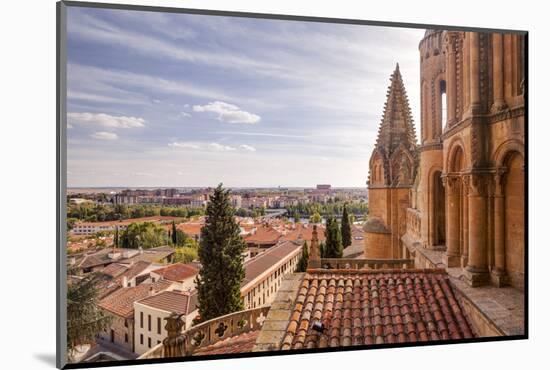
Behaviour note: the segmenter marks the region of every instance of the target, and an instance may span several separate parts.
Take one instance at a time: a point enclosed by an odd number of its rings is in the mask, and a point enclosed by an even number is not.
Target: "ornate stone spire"
[[[392,74],[390,80],[391,82],[387,92],[387,97],[375,147],[377,149],[382,149],[388,159],[401,143],[408,149],[412,151],[416,148],[416,135],[408,99],[403,82],[398,63],[397,64],[395,70]]]
[[[318,238],[317,225],[313,225],[311,244],[309,252],[308,268],[320,268],[321,264],[320,257],[320,252]]]

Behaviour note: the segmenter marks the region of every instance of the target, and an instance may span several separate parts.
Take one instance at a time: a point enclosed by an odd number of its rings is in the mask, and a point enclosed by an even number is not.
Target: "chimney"
[[[312,237],[309,252],[308,269],[320,268],[321,266],[321,262],[319,244],[318,240],[317,225],[313,225]]]
[[[155,293],[153,286],[152,285],[149,289],[149,293],[148,294],[149,296],[153,296]]]
[[[128,287],[128,280],[127,276],[123,276],[122,283],[123,287]]]

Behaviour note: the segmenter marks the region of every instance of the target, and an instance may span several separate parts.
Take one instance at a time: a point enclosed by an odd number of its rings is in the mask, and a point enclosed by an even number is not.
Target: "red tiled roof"
[[[200,235],[202,227],[204,226],[204,223],[190,222],[188,223],[181,223],[176,226],[177,229],[182,231],[189,236],[195,237],[194,236]]]
[[[199,268],[197,264],[193,263],[184,264],[182,263],[176,263],[157,270],[151,271],[154,273],[159,275],[165,279],[170,281],[181,282],[185,280],[198,274]]]
[[[288,242],[282,242],[268,249],[264,252],[244,263],[245,273],[245,277],[241,285],[243,287],[255,279],[270,268],[274,266],[288,255],[301,248],[301,244],[296,244],[293,242],[286,241]]]
[[[318,270],[310,270],[305,276],[299,289],[293,311],[280,349],[317,348],[368,344],[397,343],[451,339],[471,338],[475,336],[454,292],[448,277],[444,270],[390,270],[364,271],[338,270],[334,271]],[[323,324],[325,330],[322,334],[312,329],[312,323],[317,321]]]
[[[134,308],[133,303],[146,297],[150,294],[150,288],[152,287],[154,292],[159,292],[167,289],[173,284],[170,282],[162,280],[152,284],[142,284],[134,287],[120,288],[104,298],[99,303],[100,307],[116,315],[126,318],[133,316]]]
[[[126,270],[121,276],[122,277],[126,276],[129,280],[139,275],[151,265],[151,263],[146,261],[137,261]]]
[[[288,240],[293,241],[302,240],[307,241],[309,245],[312,238],[313,226],[308,225],[296,224],[295,228],[282,237],[282,240]],[[318,238],[320,242],[324,242],[326,239],[324,226],[318,225],[317,230],[318,228]]]
[[[197,290],[190,293],[184,293],[177,291],[165,291],[153,296],[147,297],[139,301],[138,303],[151,307],[170,312],[187,315],[191,312],[197,309]]]
[[[245,353],[252,352],[255,343],[260,331],[256,330],[240,334],[223,340],[208,346],[197,349],[192,355],[194,356],[207,355],[227,354],[238,353]]]
[[[111,277],[115,278],[119,276],[125,272],[128,268],[128,266],[123,264],[116,263],[112,263],[102,269],[101,272],[102,273]]]
[[[269,226],[259,225],[261,226],[257,226],[256,231],[252,234],[245,236],[245,242],[249,244],[272,245],[276,244],[279,239],[281,238],[282,234],[276,230]]]

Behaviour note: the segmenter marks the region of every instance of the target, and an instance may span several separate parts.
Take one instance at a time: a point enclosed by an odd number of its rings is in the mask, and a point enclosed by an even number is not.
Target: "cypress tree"
[[[171,236],[173,245],[177,245],[177,231],[175,221],[173,221],[172,224],[172,229]]]
[[[119,230],[118,226],[116,226],[114,238],[114,244],[115,248],[118,248],[119,246]]]
[[[332,217],[327,220],[327,223],[325,233],[326,237],[325,252],[326,258],[342,258],[343,254],[342,238],[341,236],[340,229],[338,226],[338,222]]]
[[[309,255],[307,242],[304,242],[304,244],[302,248],[302,252],[299,260],[297,265],[296,272],[304,272],[307,270]]]
[[[234,211],[231,205],[228,190],[224,190],[221,183],[215,190],[207,207],[205,225],[201,231],[201,238],[199,252],[199,259],[202,267],[196,279],[198,294],[200,316],[203,321],[245,309],[240,293],[240,287],[245,274],[242,255],[246,249],[246,245],[240,234],[240,229],[234,218]]]
[[[319,247],[320,253],[320,257],[323,258],[327,258],[326,251],[326,247],[324,242],[320,242]]]
[[[348,214],[346,205],[344,204],[342,219],[341,224],[341,232],[343,248],[345,248],[351,245],[352,243],[351,226],[349,216]]]

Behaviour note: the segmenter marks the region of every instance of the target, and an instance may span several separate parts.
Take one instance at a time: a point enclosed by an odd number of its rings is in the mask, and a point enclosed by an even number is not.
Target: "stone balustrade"
[[[412,236],[414,240],[420,240],[421,231],[421,220],[420,213],[418,210],[411,208],[407,208],[406,213],[406,229],[408,234]]]
[[[159,344],[138,358],[143,359],[169,357],[167,353],[181,353],[185,356],[191,356],[197,349],[211,345],[228,338],[244,333],[257,330],[261,328],[271,306],[264,306],[257,308],[241,311],[218,317],[199,324],[181,333],[180,336],[183,340],[177,342],[184,346],[175,350],[166,348],[164,342]]]
[[[381,269],[405,269],[414,268],[414,259],[363,259],[341,258],[321,258],[321,267],[325,269],[368,269],[372,270]]]

